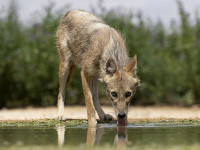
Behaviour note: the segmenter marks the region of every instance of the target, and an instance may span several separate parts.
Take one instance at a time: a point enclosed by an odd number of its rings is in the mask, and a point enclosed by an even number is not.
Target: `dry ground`
[[[142,120],[147,119],[151,120],[168,119],[199,119],[200,117],[200,107],[195,106],[187,108],[183,107],[167,106],[150,106],[146,107],[136,106],[135,107],[131,107],[129,112],[128,119],[131,120]],[[0,110],[0,120],[28,120],[47,119],[51,119],[56,118],[57,114],[57,108],[55,107],[48,107],[46,108],[34,108],[14,109],[4,109]],[[87,119],[86,108],[85,106],[67,106],[69,107],[65,107],[65,116],[70,119]],[[104,111],[114,116],[114,112],[112,107],[106,106],[103,107]]]

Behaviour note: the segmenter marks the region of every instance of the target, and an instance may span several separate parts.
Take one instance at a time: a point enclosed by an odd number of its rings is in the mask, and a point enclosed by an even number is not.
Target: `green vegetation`
[[[7,126],[43,126],[45,127],[50,126],[63,125],[67,126],[71,126],[82,125],[87,124],[87,120],[75,120],[59,121],[52,119],[45,119],[41,120],[35,120],[17,121],[0,121],[0,127]],[[154,120],[144,119],[142,120],[135,120],[129,121],[128,125],[150,125],[148,124],[155,125],[162,125],[166,126],[175,125],[200,125],[200,120],[198,119],[162,119]],[[108,123],[111,123],[116,124],[116,121],[112,121]],[[100,122],[98,119],[98,122],[101,124],[106,122]]]
[[[134,150],[139,150],[143,149],[148,150],[158,150],[163,149],[163,146],[151,144],[153,145],[148,145],[143,146],[141,145],[137,145],[133,147],[113,147],[105,146],[92,148],[92,147],[81,146],[77,147],[78,146],[72,146],[64,147],[64,149],[69,150],[94,150],[92,149],[99,150],[132,150],[134,147]],[[199,150],[200,146],[200,145],[196,144],[195,144],[191,146],[189,145],[180,145],[167,147],[167,150]],[[20,150],[33,150],[31,149],[38,150],[54,150],[59,148],[56,146],[20,146]],[[5,150],[15,150],[16,148],[16,146],[10,146],[12,147],[8,147],[2,148]]]
[[[159,103],[189,105],[200,103],[200,59],[198,58],[200,55],[200,16],[196,12],[196,20],[191,24],[189,15],[184,9],[181,2],[177,2],[180,24],[174,21],[171,22],[170,28],[166,28],[161,21],[153,22],[144,18],[141,12],[134,13],[118,9],[106,10],[101,2],[98,9],[98,16],[102,17],[104,21],[121,32],[126,40],[128,47],[131,56],[138,55],[138,74],[142,83],[138,90],[134,99],[140,104],[152,104]],[[30,18],[31,24],[23,25],[19,20],[15,4],[12,2],[6,16],[1,15],[0,11],[0,97],[0,107],[15,107],[31,105],[38,106],[48,106],[56,104],[58,89],[58,55],[56,51],[56,44],[55,33],[62,15],[69,10],[69,6],[53,12],[53,4],[45,8],[45,15],[41,17],[41,22]],[[66,91],[66,99],[70,99],[65,102],[69,104],[82,104],[84,101],[81,85],[80,74],[80,69],[76,69],[72,80]],[[105,99],[106,95],[104,90],[101,85],[100,94],[100,98]]]
[[[156,119],[151,120],[146,119],[142,120],[138,120],[137,122],[137,120],[129,122],[129,124],[139,124],[144,125],[149,124],[162,125],[166,126],[175,125],[198,125],[200,124],[200,120],[198,119],[162,119],[154,120]]]
[[[54,126],[58,125],[73,126],[78,125],[85,124],[88,122],[85,120],[75,120],[59,121],[51,119],[46,119],[44,120],[34,120],[18,121],[0,121],[0,126]]]

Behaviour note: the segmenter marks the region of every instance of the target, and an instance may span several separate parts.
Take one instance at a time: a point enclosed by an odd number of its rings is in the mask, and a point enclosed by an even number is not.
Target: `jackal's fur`
[[[106,115],[100,106],[98,99],[98,88],[99,80],[103,81],[106,86],[108,95],[110,96],[112,102],[115,107],[116,114],[123,111],[123,112],[127,113],[128,105],[130,99],[134,93],[139,80],[136,75],[136,56],[132,60],[128,57],[128,53],[123,39],[119,33],[114,29],[105,24],[104,22],[92,14],[85,11],[80,10],[76,11],[70,11],[63,16],[62,18],[56,34],[57,40],[57,47],[59,54],[60,58],[59,71],[59,83],[60,85],[58,97],[58,119],[63,121],[64,117],[64,110],[65,88],[66,85],[69,81],[75,66],[76,65],[82,68],[81,74],[83,90],[85,98],[87,109],[89,125],[93,126],[96,124],[95,109],[96,109],[100,119],[109,119],[113,118],[109,115]],[[131,91],[131,97],[126,100],[123,96],[125,91]],[[119,97],[113,97],[110,93],[115,90],[118,96]]]

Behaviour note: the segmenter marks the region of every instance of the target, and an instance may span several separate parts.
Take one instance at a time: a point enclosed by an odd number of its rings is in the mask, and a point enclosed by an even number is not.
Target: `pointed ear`
[[[124,67],[124,70],[132,74],[134,75],[132,76],[136,76],[137,68],[137,56],[135,55],[132,60],[130,60],[128,64]]]
[[[106,74],[110,75],[111,77],[115,72],[116,74],[117,68],[117,66],[114,59],[112,58],[110,58],[106,63],[106,69],[105,67]]]

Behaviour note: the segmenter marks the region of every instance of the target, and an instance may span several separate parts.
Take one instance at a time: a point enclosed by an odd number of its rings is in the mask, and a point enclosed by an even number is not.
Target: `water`
[[[51,127],[43,127],[45,126],[38,127],[20,126],[22,127],[12,126],[4,126],[0,127],[0,149],[13,149],[17,148],[28,149],[32,148],[37,147],[37,149],[54,149],[58,147],[69,148],[67,147],[76,148],[87,148],[87,146],[94,147],[105,147],[109,149],[115,147],[122,147],[140,149],[179,149],[200,149],[200,126],[186,125],[173,125],[155,124],[135,125],[131,125],[124,127],[117,128],[116,125],[110,124],[103,124],[96,128],[88,128],[84,125],[81,126],[67,127],[63,125],[59,125]]]

